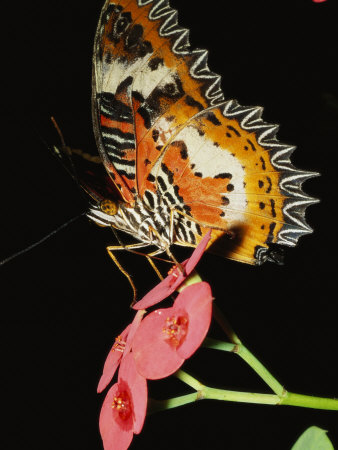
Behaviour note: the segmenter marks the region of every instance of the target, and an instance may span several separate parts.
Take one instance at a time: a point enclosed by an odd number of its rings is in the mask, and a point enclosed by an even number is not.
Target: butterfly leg
[[[121,250],[125,250],[138,255],[145,256],[149,263],[156,273],[160,280],[163,279],[162,275],[153,260],[154,256],[156,259],[156,255],[162,253],[163,251],[162,249],[158,249],[152,252],[148,253],[149,254],[136,251],[134,250],[140,248],[144,248],[150,244],[138,243],[134,244],[113,246],[109,246],[106,248],[109,256],[114,262],[118,268],[125,276],[128,280],[132,288],[133,292],[133,299],[132,306],[136,300],[136,288],[131,276],[122,266],[114,254],[114,251]]]
[[[156,273],[160,280],[163,280],[163,277],[156,265],[152,258],[156,255],[163,252],[162,249],[159,249],[155,251],[145,255],[149,263],[152,267]]]
[[[146,246],[145,244],[141,243],[136,243],[138,244],[123,245],[113,246],[109,246],[105,249],[107,250],[108,254],[113,261],[121,272],[123,273],[128,280],[130,285],[131,285],[133,292],[133,300],[132,304],[135,303],[136,299],[136,288],[132,279],[130,275],[122,266],[117,259],[113,252],[117,250],[124,250],[133,251],[134,248],[141,248]]]
[[[122,249],[138,255],[145,256],[159,278],[161,281],[163,277],[161,273],[157,267],[154,261],[154,259],[158,259],[158,260],[170,263],[171,261],[166,260],[162,258],[156,258],[156,255],[163,253],[163,249],[158,249],[152,252],[148,253],[144,253],[133,250],[138,247],[141,248],[147,245],[145,244],[139,243],[141,244],[135,244],[132,249],[131,247],[127,245],[128,246],[120,246],[115,250],[119,249],[118,250]]]
[[[143,256],[148,256],[151,258],[157,259],[161,261],[168,262],[170,263],[172,261],[168,261],[162,258],[157,258],[156,255],[164,252],[164,250],[160,248],[159,248],[153,252],[147,254],[140,252],[134,250],[137,248],[141,248],[153,245],[154,244],[148,243],[144,243],[142,242],[128,245],[124,245],[120,239],[118,234],[116,230],[112,227],[111,228],[111,229],[119,243],[118,249],[122,249],[130,252],[136,254]],[[150,232],[150,239],[151,237],[151,230]]]

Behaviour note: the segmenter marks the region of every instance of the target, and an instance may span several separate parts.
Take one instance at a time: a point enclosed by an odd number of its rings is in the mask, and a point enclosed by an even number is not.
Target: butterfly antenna
[[[37,241],[25,248],[17,252],[1,261],[0,262],[0,266],[2,266],[10,261],[27,252],[31,250],[45,241],[69,225],[73,222],[86,214],[87,213],[81,213],[81,214],[69,220],[54,230],[49,233],[41,239]]]
[[[82,198],[83,198],[87,201],[86,195],[85,194],[83,188],[81,188],[81,184],[80,179],[78,175],[78,172],[72,158],[72,149],[68,146],[67,146],[62,132],[56,120],[53,116],[50,116],[50,119],[54,127],[57,134],[58,134],[61,145],[63,155],[66,155],[68,163],[70,164],[71,169],[66,167],[63,161],[61,161],[63,165],[71,176],[75,182]],[[60,157],[59,151],[55,148],[52,148],[46,143],[42,140],[46,145],[54,154],[56,156]]]
[[[58,133],[61,144],[64,150],[67,147],[65,143],[65,141],[62,133],[54,117],[52,115],[51,118],[50,118],[52,122],[54,127],[55,127],[57,133]]]
[[[70,148],[66,145],[65,140],[61,131],[61,130],[53,116],[51,116],[50,119],[59,137],[61,144],[63,152],[67,155],[69,162],[72,168],[72,176],[76,182],[78,187],[80,186],[79,178],[77,172],[76,168],[74,164],[71,156],[71,152]],[[81,191],[82,193],[82,189],[78,189]]]

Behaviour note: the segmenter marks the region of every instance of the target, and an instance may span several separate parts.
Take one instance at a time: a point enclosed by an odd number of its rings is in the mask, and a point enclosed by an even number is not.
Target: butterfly
[[[268,260],[280,261],[272,245],[296,246],[299,237],[312,232],[305,220],[306,207],[318,201],[302,192],[302,182],[319,174],[296,169],[289,159],[294,147],[280,143],[276,137],[278,126],[263,122],[261,107],[243,107],[235,100],[225,99],[220,86],[221,77],[210,70],[207,63],[208,53],[205,49],[192,49],[189,42],[189,31],[178,24],[177,11],[171,8],[168,0],[107,0],[101,12],[94,42],[92,86],[92,115],[94,132],[99,155],[92,156],[79,150],[54,147],[54,151],[60,156],[91,199],[87,216],[99,225],[124,231],[138,240],[140,246],[154,245],[161,252],[169,251],[171,244],[196,247],[208,230],[212,230],[208,251],[249,264],[260,264]]]

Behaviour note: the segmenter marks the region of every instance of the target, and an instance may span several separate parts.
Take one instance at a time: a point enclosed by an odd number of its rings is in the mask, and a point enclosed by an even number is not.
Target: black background
[[[297,167],[321,172],[322,176],[306,183],[306,192],[321,199],[321,203],[310,208],[306,216],[315,233],[301,239],[296,249],[286,249],[285,266],[269,264],[256,268],[206,255],[198,268],[202,277],[211,283],[216,300],[244,342],[290,391],[321,396],[338,395],[336,268],[337,241],[336,236],[338,86],[337,53],[337,1],[331,0],[318,5],[309,0],[261,2],[237,1],[202,2],[172,0],[171,4],[180,11],[180,23],[190,29],[192,46],[210,49],[209,67],[223,76],[223,89],[227,98],[236,98],[244,105],[264,105],[266,121],[282,124],[279,134],[280,140],[299,146],[292,159]],[[114,338],[131,319],[129,285],[107,256],[105,246],[113,242],[112,234],[81,218],[40,246],[1,267],[2,401],[1,408],[7,419],[1,438],[7,439],[5,449],[102,449],[97,424],[102,397],[96,394],[96,386],[106,354]],[[34,127],[42,134],[51,114],[56,117],[68,144],[86,149],[94,145],[90,112],[90,87],[92,42],[102,2],[48,1],[36,0],[32,2],[15,1],[2,15],[5,30],[2,60],[6,82],[2,82],[3,125],[1,152],[1,251],[4,258],[38,240],[69,219],[85,211],[86,203],[73,182],[35,134]],[[142,434],[134,439],[132,448],[204,448],[238,450],[251,448],[287,450],[306,427],[316,425],[327,430],[338,449],[338,413],[297,408],[206,401],[147,417]],[[270,392],[250,369],[233,355],[200,350],[184,367],[209,385],[251,392]],[[142,256],[121,254],[120,260],[134,276],[141,295],[157,282]],[[188,392],[183,385],[175,380],[150,383],[151,394],[159,399]],[[179,249],[175,254],[181,259],[186,255]],[[220,335],[216,327],[211,333]]]

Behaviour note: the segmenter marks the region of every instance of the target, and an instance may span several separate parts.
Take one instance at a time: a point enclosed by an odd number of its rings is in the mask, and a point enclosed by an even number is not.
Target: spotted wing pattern
[[[303,181],[318,174],[297,170],[288,159],[295,148],[279,142],[276,137],[278,126],[265,123],[261,118],[262,107],[243,107],[233,100],[224,100],[220,85],[220,77],[209,70],[207,63],[207,50],[190,48],[188,31],[177,24],[177,11],[171,8],[167,0],[116,0],[106,2],[102,11],[95,40],[93,68],[93,123],[98,147],[105,166],[125,201],[132,207],[136,199],[141,199],[147,209],[160,217],[164,210],[173,210],[175,227],[175,244],[195,246],[209,227],[213,229],[209,250],[227,257],[252,264],[263,262],[271,257],[268,244],[296,245],[299,237],[312,231],[305,221],[305,208],[316,200],[306,195],[301,188]]]

